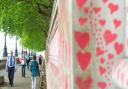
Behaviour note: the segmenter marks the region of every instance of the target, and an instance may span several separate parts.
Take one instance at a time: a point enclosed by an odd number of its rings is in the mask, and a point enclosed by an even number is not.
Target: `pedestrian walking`
[[[25,57],[26,53],[24,53],[22,63],[22,77],[25,78],[26,74],[26,58]]]
[[[13,87],[14,75],[14,74],[16,70],[16,59],[14,55],[13,57],[13,51],[10,52],[11,55],[7,57],[6,66],[6,70],[8,73],[8,77],[10,86]]]
[[[37,81],[40,75],[39,70],[39,66],[37,61],[36,60],[36,56],[33,56],[33,59],[30,65],[31,76],[32,82],[32,89],[38,89],[37,86],[38,88],[37,83],[38,85]]]
[[[42,64],[42,56],[40,55],[38,60],[40,67]]]

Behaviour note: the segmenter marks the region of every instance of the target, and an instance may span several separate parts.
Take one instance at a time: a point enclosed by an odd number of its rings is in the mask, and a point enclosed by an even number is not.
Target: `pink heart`
[[[81,26],[85,24],[86,23],[88,19],[83,17],[80,17],[79,20],[79,22]]]
[[[104,82],[100,81],[98,83],[98,87],[101,89],[105,89],[107,86],[108,85]]]
[[[117,54],[119,55],[123,50],[123,44],[116,42],[115,41],[114,47],[116,51]]]
[[[112,33],[111,32],[110,30],[106,30],[104,34],[104,37],[106,44],[107,45],[113,41],[117,38],[117,35]]]
[[[101,76],[106,72],[106,69],[104,67],[100,66],[99,68],[99,72]]]
[[[78,76],[76,79],[76,83],[79,89],[90,89],[92,84],[92,78],[93,77],[89,76],[84,80],[80,77],[82,76]]]
[[[108,59],[111,59],[115,56],[113,54],[109,53],[108,55]]]
[[[105,60],[104,58],[101,58],[100,61],[101,64],[104,64]]]
[[[103,2],[104,3],[105,3],[109,0],[102,0]]]
[[[77,4],[80,10],[82,8],[83,6],[87,1],[88,0],[77,0]]]
[[[82,70],[86,70],[91,61],[91,53],[89,52],[81,53],[83,52],[79,51],[76,56],[77,56],[77,60]]]
[[[106,20],[102,19],[100,19],[99,22],[101,26],[104,26],[106,22]]]
[[[96,7],[93,9],[96,15],[98,13],[102,10],[100,9],[102,8]]]
[[[118,10],[119,8],[119,6],[115,4],[111,3],[110,2],[109,6],[108,6],[111,13],[112,14]]]
[[[96,50],[96,55],[98,56],[104,54],[104,50],[100,49],[102,48],[97,47]]]
[[[89,12],[89,8],[85,7],[84,9],[84,13],[87,14]]]
[[[80,32],[77,32],[76,30],[75,34],[75,38],[77,42],[81,48],[85,48],[89,42],[90,38],[89,40],[89,33],[85,32],[84,33]]]
[[[113,24],[114,22],[115,28],[117,28],[121,25],[121,21],[117,19],[114,19]]]

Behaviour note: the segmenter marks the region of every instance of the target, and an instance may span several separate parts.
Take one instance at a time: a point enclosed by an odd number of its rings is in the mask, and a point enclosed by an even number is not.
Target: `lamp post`
[[[16,36],[16,45],[15,52],[15,56],[18,57],[18,53],[17,46],[17,42],[18,38]]]
[[[7,57],[8,56],[7,52],[6,39],[6,31],[4,37],[5,37],[4,40],[5,38],[4,42],[4,46],[3,57]]]

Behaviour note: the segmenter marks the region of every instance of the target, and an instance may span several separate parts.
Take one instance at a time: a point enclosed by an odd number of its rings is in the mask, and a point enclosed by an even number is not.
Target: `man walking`
[[[16,60],[14,56],[13,55],[13,51],[10,52],[10,54],[12,55],[8,56],[6,64],[6,70],[8,73],[9,83],[11,86],[12,88],[13,86],[14,74],[16,70]]]

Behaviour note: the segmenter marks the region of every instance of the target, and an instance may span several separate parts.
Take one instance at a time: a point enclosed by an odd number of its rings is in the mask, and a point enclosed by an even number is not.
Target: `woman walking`
[[[32,82],[32,89],[38,89],[37,86],[38,88],[37,83],[38,85],[37,80],[38,79],[40,75],[39,70],[39,66],[37,61],[36,60],[36,56],[33,56],[33,59],[30,65],[31,76]]]

